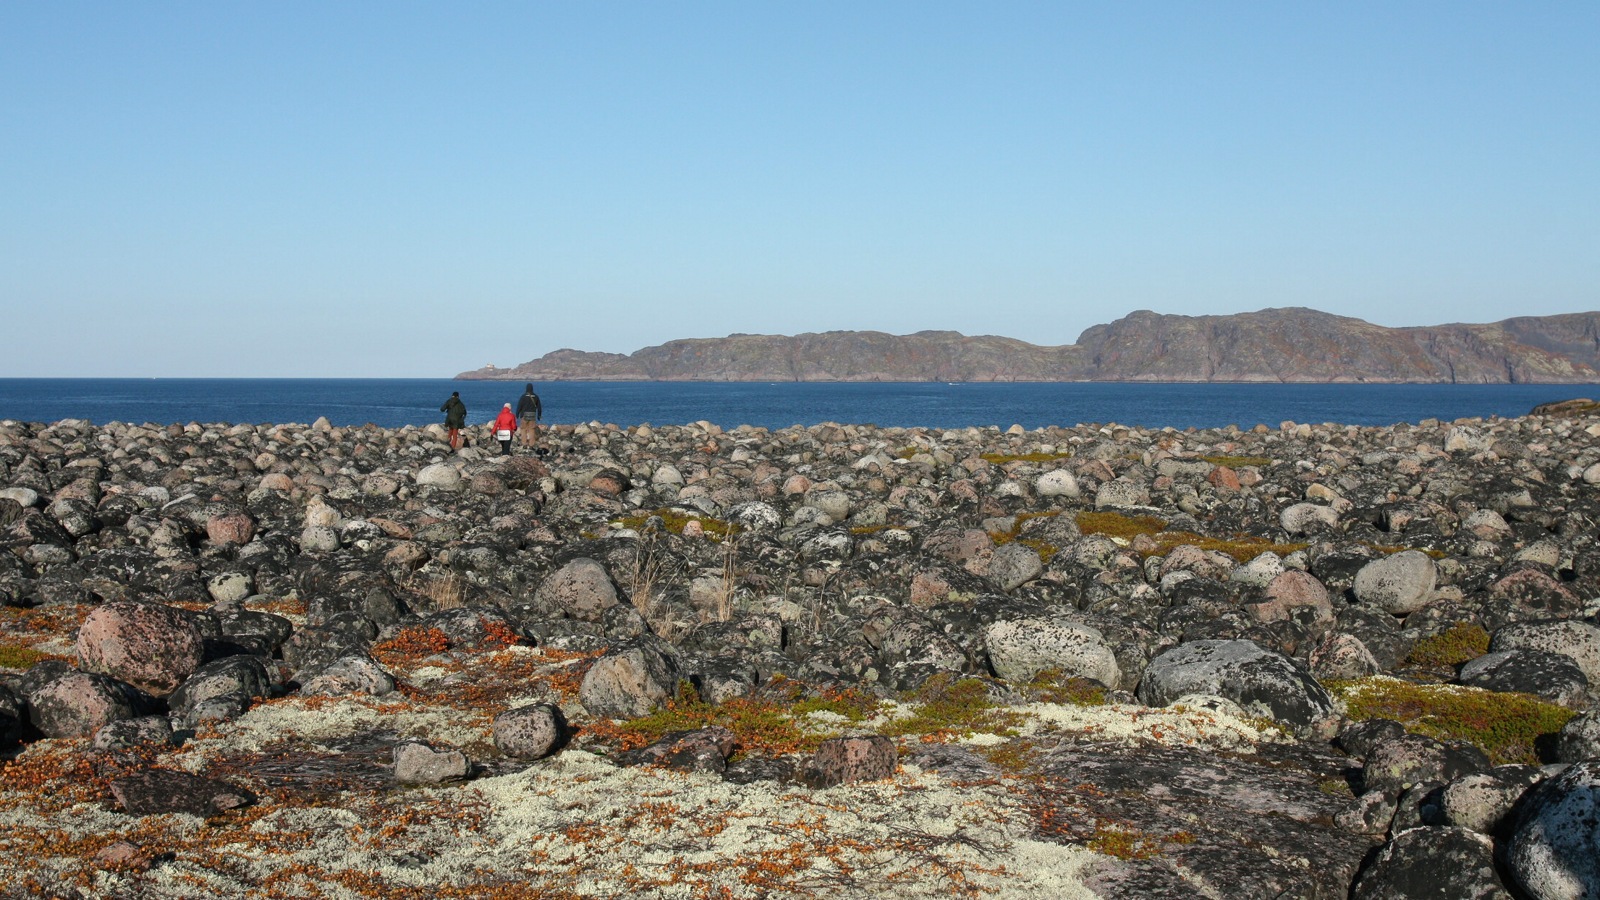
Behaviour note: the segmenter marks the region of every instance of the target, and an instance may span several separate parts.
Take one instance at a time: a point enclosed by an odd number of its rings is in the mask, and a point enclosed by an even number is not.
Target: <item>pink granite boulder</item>
[[[152,603],[120,601],[103,605],[89,613],[79,630],[77,649],[81,669],[113,676],[155,696],[164,696],[170,693],[200,666],[203,660],[203,637],[195,623],[179,609]]]

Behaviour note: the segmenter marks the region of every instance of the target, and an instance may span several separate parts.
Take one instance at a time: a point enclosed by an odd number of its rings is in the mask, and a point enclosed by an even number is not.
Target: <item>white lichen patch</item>
[[[1080,847],[1038,842],[1026,807],[1001,784],[955,785],[909,765],[887,780],[815,790],[769,782],[738,786],[715,777],[654,769],[622,768],[586,752],[568,751],[520,772],[446,787],[344,796],[336,803],[296,806],[262,804],[204,820],[188,816],[135,817],[84,804],[51,817],[67,840],[94,839],[99,847],[124,839],[152,852],[172,854],[147,872],[83,866],[94,848],[42,841],[28,855],[30,878],[43,885],[94,882],[98,895],[183,900],[221,896],[366,898],[431,894],[493,896],[816,898],[1093,897],[1082,885],[1085,867],[1101,857]],[[0,806],[0,833],[41,827],[26,802]]]
[[[188,771],[198,771],[210,759],[220,756],[261,751],[262,747],[293,739],[314,747],[324,742],[380,730],[394,731],[404,738],[424,739],[436,744],[463,746],[487,739],[488,724],[480,713],[447,707],[412,703],[396,693],[382,697],[350,696],[326,702],[313,697],[309,702],[298,697],[258,704],[230,723],[226,731],[218,735],[193,739],[169,757]]]
[[[1034,703],[1012,709],[1024,717],[1024,725],[1018,730],[1021,735],[1030,736],[1047,731],[1085,736],[1096,740],[1152,743],[1201,749],[1249,752],[1259,743],[1286,740],[1281,732],[1220,711],[1175,706],[1158,708],[1112,704],[1084,707],[1067,704]]]

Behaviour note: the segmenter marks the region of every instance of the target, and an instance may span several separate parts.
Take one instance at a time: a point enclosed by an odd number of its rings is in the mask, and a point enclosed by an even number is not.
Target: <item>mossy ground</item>
[[[1479,746],[1495,764],[1517,763],[1535,765],[1541,763],[1539,744],[1557,733],[1576,712],[1527,694],[1495,692],[1457,685],[1416,684],[1391,678],[1377,677],[1348,682],[1331,682],[1327,685],[1353,721],[1384,717],[1400,722],[1411,732],[1446,740],[1464,740]]]

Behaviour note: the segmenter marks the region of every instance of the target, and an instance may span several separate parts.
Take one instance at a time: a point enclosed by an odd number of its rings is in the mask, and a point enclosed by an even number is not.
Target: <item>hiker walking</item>
[[[527,383],[525,392],[519,399],[516,411],[522,433],[522,442],[525,446],[532,447],[537,443],[538,433],[538,422],[542,417],[542,405],[532,383]]]
[[[467,410],[459,396],[459,392],[452,392],[451,397],[440,407],[440,411],[445,413],[445,425],[448,430],[448,440],[453,450],[459,450],[461,445],[460,430],[465,424]]]
[[[517,429],[517,416],[513,413],[511,405],[507,403],[500,412],[494,423],[494,433],[502,448],[502,455],[511,456],[511,441]]]

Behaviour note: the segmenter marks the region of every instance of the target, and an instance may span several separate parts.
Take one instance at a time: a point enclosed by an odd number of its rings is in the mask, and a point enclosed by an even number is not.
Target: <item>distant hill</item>
[[[1391,328],[1304,308],[1282,308],[1222,316],[1186,316],[1137,311],[1111,323],[1088,328],[1073,346],[1041,346],[1010,338],[931,330],[898,336],[874,331],[836,331],[789,336],[736,334],[721,338],[680,339],[627,354],[558,350],[511,368],[484,368],[457,375],[465,380],[853,381],[1059,381],[1481,383],[1600,383],[1600,312],[1508,319],[1497,323]]]

